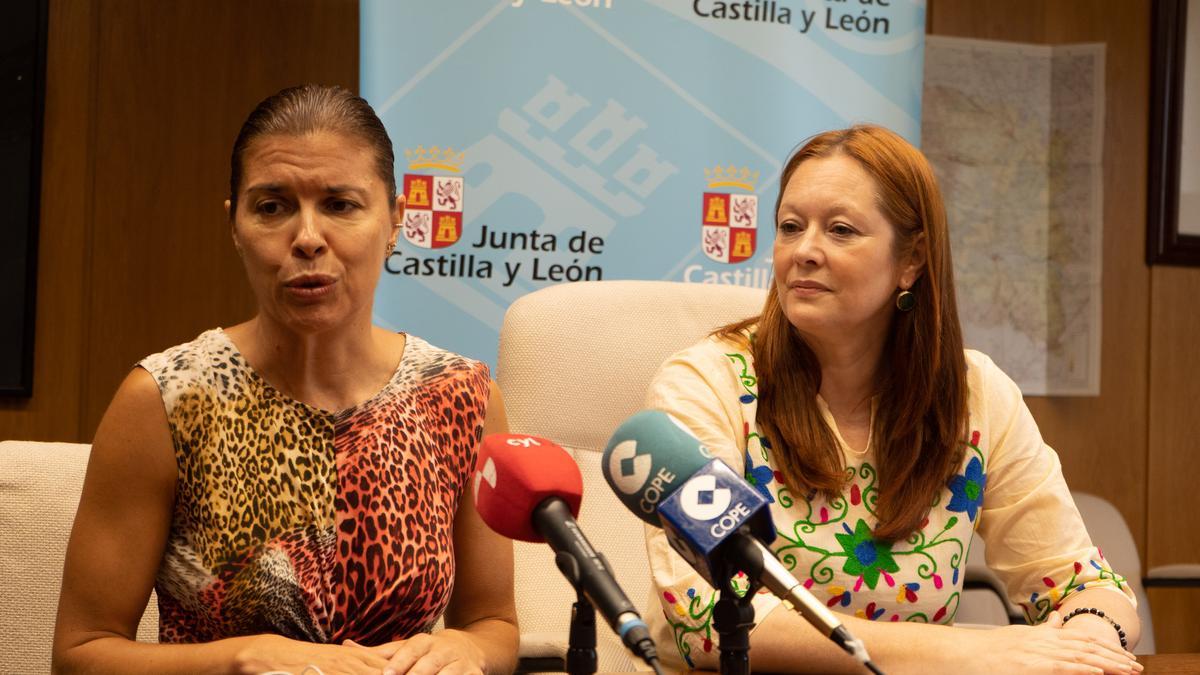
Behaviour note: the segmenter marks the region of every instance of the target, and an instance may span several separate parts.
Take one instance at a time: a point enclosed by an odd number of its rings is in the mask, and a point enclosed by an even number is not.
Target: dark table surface
[[[1145,666],[1144,675],[1149,675],[1161,673],[1176,674],[1189,673],[1200,674],[1200,653],[1178,653],[1171,654],[1141,655],[1137,660]],[[690,675],[717,675],[712,671],[690,671]]]
[[[1148,674],[1157,673],[1200,673],[1200,654],[1192,653],[1180,653],[1178,654],[1160,654],[1139,656],[1138,659],[1145,667],[1144,673]]]

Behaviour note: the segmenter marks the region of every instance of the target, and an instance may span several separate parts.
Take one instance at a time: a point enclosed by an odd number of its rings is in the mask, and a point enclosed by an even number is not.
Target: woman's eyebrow
[[[850,203],[839,201],[825,203],[817,209],[820,214],[825,216],[830,215],[859,215],[859,210]],[[803,208],[785,203],[780,205],[779,212],[781,214],[785,213],[794,214],[804,210]]]
[[[361,187],[350,185],[330,185],[325,188],[325,191],[330,194],[355,193],[361,196],[367,194],[367,190]]]
[[[283,188],[281,184],[277,183],[260,183],[247,187],[245,192],[282,192]]]

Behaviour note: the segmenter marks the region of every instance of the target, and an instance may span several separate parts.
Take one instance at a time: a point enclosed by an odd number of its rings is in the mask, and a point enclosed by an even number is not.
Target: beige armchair
[[[77,508],[90,450],[90,445],[82,444],[0,441],[0,673],[46,673],[50,671],[53,633],[66,546]],[[152,594],[138,630],[138,641],[157,642],[158,602]]]
[[[627,511],[604,481],[600,467],[601,454],[612,432],[628,416],[641,409],[648,381],[669,355],[696,342],[717,327],[760,313],[765,296],[762,289],[649,281],[609,281],[566,284],[543,289],[520,298],[508,310],[501,330],[497,374],[512,431],[549,438],[573,454],[584,477],[584,494],[579,523],[592,544],[608,558],[616,576],[634,605],[659,611],[657,603],[650,604],[649,573],[641,521]],[[516,542],[516,600],[522,635],[522,657],[556,657],[565,653],[570,610],[576,594],[555,566],[548,546]],[[646,670],[645,665],[634,661],[598,615],[597,635],[599,671]],[[659,644],[659,650],[674,648]]]

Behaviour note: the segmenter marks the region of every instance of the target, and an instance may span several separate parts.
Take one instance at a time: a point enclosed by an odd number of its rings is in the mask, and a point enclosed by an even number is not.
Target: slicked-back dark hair
[[[235,141],[231,155],[230,192],[230,219],[236,214],[238,193],[242,179],[244,154],[249,145],[259,137],[269,135],[301,135],[323,131],[334,132],[360,138],[374,150],[377,170],[387,189],[389,207],[395,201],[396,193],[393,146],[384,126],[370,105],[363,99],[343,87],[312,84],[305,84],[284,89],[260,102],[245,120]]]

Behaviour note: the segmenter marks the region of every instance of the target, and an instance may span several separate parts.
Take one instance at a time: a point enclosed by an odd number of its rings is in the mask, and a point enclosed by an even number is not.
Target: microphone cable
[[[647,632],[642,639],[636,641],[636,647],[630,649],[639,657],[649,666],[650,666],[656,675],[664,675],[657,653],[656,645]],[[645,630],[644,625],[639,627],[640,630]]]

